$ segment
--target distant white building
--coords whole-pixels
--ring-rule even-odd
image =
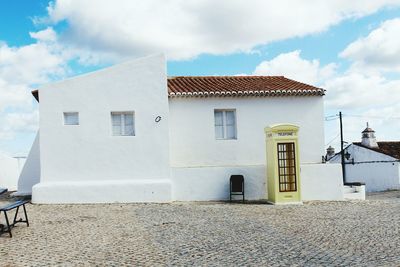
[[[17,190],[18,181],[21,169],[23,168],[25,160],[25,157],[13,157],[6,154],[0,152],[0,188],[6,188],[10,191],[14,191]]]
[[[41,87],[33,93],[40,103],[40,131],[26,163],[27,169],[19,184],[21,192],[27,192],[34,185],[32,191],[33,202],[40,203],[150,202],[209,200],[229,199],[229,175],[242,174],[245,178],[246,199],[266,199],[266,145],[264,128],[275,123],[291,123],[299,126],[299,136],[302,200],[343,200],[343,186],[339,164],[322,164],[324,141],[323,89],[297,82],[281,76],[243,76],[167,77],[164,57],[160,55],[147,57]]]
[[[362,142],[354,142],[346,147],[344,150],[345,158],[345,164],[346,182],[361,182],[365,183],[366,192],[371,192],[382,191],[392,189],[400,189],[400,141],[389,141],[379,142],[376,140],[375,131],[368,126],[362,133]],[[339,152],[329,159],[329,162],[337,163],[341,163],[341,156]]]

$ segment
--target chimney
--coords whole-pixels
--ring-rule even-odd
[[[327,151],[326,156],[326,160],[329,161],[335,154],[335,149],[333,147],[329,146],[326,150]]]
[[[367,123],[367,128],[363,131],[362,132],[362,139],[361,144],[367,147],[372,148],[378,148],[378,143],[377,143],[374,130],[370,128],[368,122]]]

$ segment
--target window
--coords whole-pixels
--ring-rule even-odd
[[[278,159],[279,181],[279,192],[290,192],[297,191],[296,176],[295,148],[295,143],[277,143],[278,153]]]
[[[236,139],[236,114],[235,110],[214,110],[215,124],[215,133],[216,139]]]
[[[79,113],[77,112],[65,112],[63,113],[64,119],[64,125],[79,125]]]
[[[134,112],[111,112],[112,128],[112,135],[115,136],[133,136],[135,135],[134,122]]]

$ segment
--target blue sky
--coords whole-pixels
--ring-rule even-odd
[[[400,76],[400,37],[400,6],[399,1],[356,1],[350,4],[345,1],[296,2],[251,0],[252,5],[243,5],[243,1],[214,1],[206,0],[189,2],[173,1],[167,3],[154,1],[121,1],[116,4],[111,1],[96,1],[96,8],[89,8],[94,2],[59,0],[51,3],[47,1],[5,0],[0,2],[0,97],[0,151],[13,155],[26,154],[34,138],[38,123],[38,108],[28,92],[41,84],[94,70],[129,59],[155,52],[164,52],[168,57],[168,75],[234,75],[241,74],[282,75],[327,89],[325,116],[335,114],[341,109],[345,114],[345,136],[347,141],[358,141],[366,120],[375,129],[379,140],[400,140],[399,124]],[[338,146],[338,120],[326,121],[326,143]],[[286,5],[290,4],[293,10],[279,15],[279,11]]]

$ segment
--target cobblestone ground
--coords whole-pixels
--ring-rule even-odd
[[[86,205],[27,205],[31,227],[22,224],[13,229],[14,237],[10,239],[6,234],[0,235],[0,266],[162,266],[166,265],[209,266],[400,266],[400,190],[391,192],[371,195],[366,202],[310,202],[303,205],[277,206],[261,204],[191,203],[157,204],[108,204]]]

